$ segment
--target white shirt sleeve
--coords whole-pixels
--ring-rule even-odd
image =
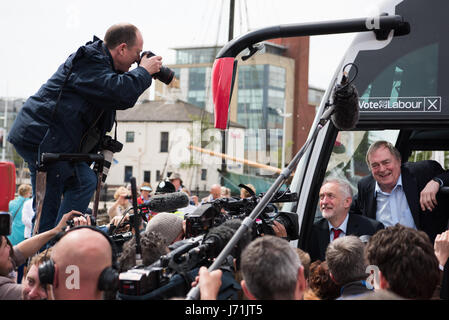
[[[26,238],[31,238],[32,220],[33,218],[35,213],[32,207],[32,202],[33,204],[32,198],[25,201],[23,206],[22,213],[22,221],[25,227],[24,236]]]

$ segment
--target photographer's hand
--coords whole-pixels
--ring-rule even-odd
[[[60,221],[54,228],[39,234],[33,236],[21,242],[15,246],[23,255],[25,257],[30,257],[32,256],[58,233],[64,230],[67,225],[67,221],[77,216],[81,216],[81,213],[73,210],[68,213],[64,214]]]
[[[112,224],[116,227],[118,227],[121,222],[129,221],[129,214],[126,214],[124,218],[122,215],[119,215],[114,217],[110,220],[110,224]]]
[[[275,220],[273,222],[272,228],[276,236],[281,238],[285,238],[287,237],[287,233],[285,228],[282,224]]]
[[[198,276],[196,277],[194,282],[192,282],[192,287],[199,285],[200,287],[200,300],[217,300],[218,293],[222,283],[221,279],[222,275],[222,271],[219,269],[214,270],[210,273],[204,265],[199,270]]]
[[[72,219],[74,220],[78,217],[82,217],[82,213],[78,211],[74,210],[73,210],[68,213],[64,214],[60,221],[59,222],[54,229],[58,232],[62,231],[66,228],[67,224],[67,221]]]
[[[90,216],[88,215],[81,215],[81,216],[73,218],[72,220],[73,222],[73,227],[84,225],[92,225]],[[67,226],[66,231],[70,229],[70,226]]]
[[[144,55],[141,60],[139,65],[147,70],[151,76],[159,72],[161,67],[162,67],[162,57],[160,56],[153,56],[149,58],[145,55]]]

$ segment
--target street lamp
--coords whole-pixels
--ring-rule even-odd
[[[284,168],[285,164],[285,147],[286,123],[286,118],[292,116],[292,113],[284,113],[280,108],[276,108],[276,110],[279,116],[281,116],[283,119],[283,125],[282,144],[282,155],[281,160],[282,158],[281,168]]]

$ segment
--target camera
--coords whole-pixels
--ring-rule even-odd
[[[211,228],[217,226],[230,219],[243,219],[250,214],[264,194],[241,199],[237,198],[221,198],[205,204],[199,207],[192,213],[185,215],[186,225],[186,237],[192,237],[197,236],[206,232]],[[273,198],[270,203],[261,213],[258,220],[255,223],[254,231],[256,236],[264,234],[274,235],[273,227],[273,221],[277,221],[285,227],[287,234],[287,240],[294,240],[298,238],[299,227],[297,214],[290,212],[277,212],[272,203],[281,202],[292,202],[297,201],[298,197],[297,193],[291,193],[287,191],[285,192],[278,192]]]
[[[104,158],[103,169],[102,183],[105,183],[108,173],[109,170],[112,162],[113,154],[122,150],[123,146],[123,144],[109,136],[105,135],[101,143],[100,150],[100,154],[102,154]],[[94,170],[98,172],[98,163],[96,163],[94,169]]]
[[[90,218],[91,222],[91,226],[97,226],[96,222],[96,218],[91,214],[89,213],[85,213],[81,215],[87,219],[88,215]],[[71,228],[75,227],[73,219],[71,219],[66,222],[66,224]]]
[[[0,235],[2,235],[7,236],[11,234],[11,226],[12,222],[11,215],[7,212],[0,212]]]
[[[171,82],[174,76],[174,71],[169,68],[162,66],[159,72],[152,75],[154,77],[167,85]],[[153,56],[155,56],[155,54],[150,51],[145,51],[141,53],[141,58],[145,55],[149,58]],[[140,65],[140,60],[139,63]]]

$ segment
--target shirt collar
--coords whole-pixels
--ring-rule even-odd
[[[347,225],[349,217],[349,212],[348,214],[347,212],[346,217],[340,226],[336,227],[341,230],[342,230],[345,235],[347,230]],[[332,224],[328,221],[329,230],[330,232],[332,228],[334,228],[334,226],[332,226]]]
[[[374,194],[376,195],[377,193],[388,194],[388,193],[382,191],[376,180],[375,187],[375,189]],[[393,192],[396,188],[401,187],[402,189],[402,173],[399,177],[397,182],[395,186],[392,191]]]

